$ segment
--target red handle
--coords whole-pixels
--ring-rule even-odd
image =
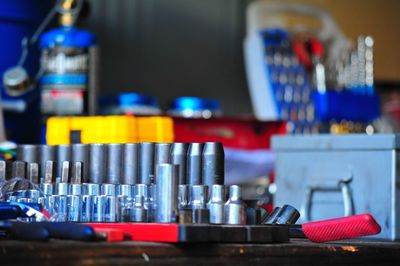
[[[380,233],[381,229],[379,225],[375,220],[370,214],[361,214],[357,215],[320,221],[306,223],[302,225],[302,228],[304,233],[308,239],[314,242],[325,242],[359,237],[363,236],[372,235]]]

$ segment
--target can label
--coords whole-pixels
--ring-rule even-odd
[[[41,110],[43,114],[68,115],[79,115],[85,113],[87,107],[85,105],[88,92],[89,68],[89,53],[88,49],[84,49],[71,47],[54,47],[42,50],[41,63],[41,67],[44,73],[41,79]]]

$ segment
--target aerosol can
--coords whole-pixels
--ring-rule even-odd
[[[74,26],[76,20],[82,5],[83,0],[64,0],[59,9],[61,27],[53,29],[42,34],[40,41],[41,57],[40,66],[42,74],[40,79],[41,99],[41,111],[44,116],[57,115],[94,115],[96,112],[96,98],[98,49],[96,45],[96,40],[95,35],[88,31],[80,29]]]

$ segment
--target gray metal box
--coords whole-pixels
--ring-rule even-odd
[[[301,222],[311,221],[344,216],[354,214],[371,213],[382,227],[382,233],[373,237],[393,240],[400,239],[400,183],[399,175],[400,165],[398,150],[400,146],[400,135],[386,134],[369,135],[357,134],[350,135],[321,135],[299,136],[276,136],[272,138],[272,148],[276,153],[276,185],[275,204],[279,206],[286,204],[293,205],[301,211]]]

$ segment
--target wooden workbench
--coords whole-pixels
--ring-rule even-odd
[[[350,241],[325,244],[317,244],[304,240],[295,240],[285,244],[190,244],[180,245],[160,243],[140,242],[121,242],[117,243],[64,241],[54,240],[45,243],[4,240],[0,242],[0,265],[42,265],[166,265],[183,265],[187,266],[194,265],[266,265],[270,266],[275,265],[336,265],[400,265],[400,243],[363,241]]]

